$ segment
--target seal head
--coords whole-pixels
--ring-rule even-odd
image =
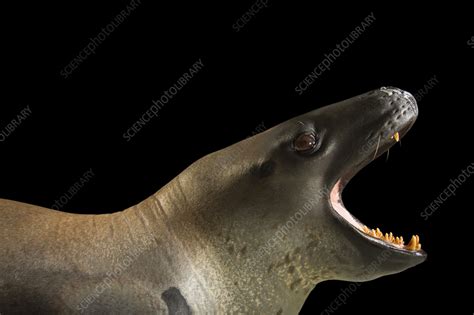
[[[426,258],[426,253],[420,249],[419,238],[415,244],[404,245],[396,236],[380,234],[378,230],[371,231],[346,210],[341,199],[342,189],[356,173],[387,150],[408,132],[416,120],[418,113],[416,101],[410,93],[391,87],[378,89],[301,115],[227,148],[209,155],[194,164],[195,169],[212,160],[215,169],[206,171],[206,186],[213,191],[207,195],[212,200],[212,206],[206,206],[202,213],[206,220],[208,228],[246,245],[252,239],[247,249],[253,250],[271,265],[275,252],[283,257],[297,249],[309,274],[319,279],[338,279],[356,281],[366,281],[385,275],[399,272],[423,262]],[[221,209],[216,212],[208,209]]]

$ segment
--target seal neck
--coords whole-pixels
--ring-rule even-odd
[[[277,313],[281,310],[285,313],[298,313],[307,297],[318,281],[310,271],[302,267],[305,261],[298,249],[286,248],[274,253],[266,254],[261,252],[261,246],[265,241],[257,239],[257,231],[248,231],[248,224],[243,221],[238,222],[230,218],[224,224],[219,217],[219,209],[213,204],[212,210],[206,200],[216,200],[211,196],[201,196],[202,190],[194,189],[196,183],[191,183],[179,175],[176,178],[153,195],[137,205],[126,210],[132,229],[145,231],[157,241],[149,260],[154,260],[151,265],[163,265],[166,258],[166,269],[158,268],[149,272],[160,273],[174,274],[173,286],[179,288],[184,297],[189,297],[188,301],[192,309],[205,311],[202,305],[208,305],[208,309],[235,310],[239,312]],[[201,305],[191,305],[193,301],[200,301]],[[218,208],[226,206],[218,204]]]

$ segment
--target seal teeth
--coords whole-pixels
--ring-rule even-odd
[[[397,132],[391,137],[397,142],[399,142],[400,139],[399,132]]]
[[[408,249],[412,250],[416,249],[417,241],[415,236],[413,235],[410,241],[406,247]]]
[[[419,236],[414,234],[407,245],[404,244],[404,240],[402,236],[394,236],[392,232],[384,234],[379,228],[371,229],[364,225],[362,228],[363,232],[375,238],[377,238],[397,246],[402,247],[407,250],[417,251],[421,249],[421,245],[419,241]]]
[[[382,238],[383,234],[378,227],[377,229],[376,227],[376,237],[381,238]]]
[[[410,241],[406,247],[407,249],[412,250],[420,250],[421,248],[421,244],[419,242],[419,236],[417,235],[413,235]]]
[[[385,233],[384,241],[385,239],[385,241],[393,243],[394,239],[392,232],[388,233]]]
[[[363,231],[368,234],[369,234],[370,230],[365,224],[363,227]]]

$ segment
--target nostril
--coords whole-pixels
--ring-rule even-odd
[[[379,90],[386,93],[390,96],[392,96],[394,94],[403,94],[404,91],[398,88],[390,86],[386,87],[381,87]]]
[[[399,92],[403,91],[402,90],[396,87],[392,86],[388,86],[386,87],[381,87],[380,90],[395,90]]]
[[[379,90],[382,92],[386,93],[388,96],[392,96],[393,92],[394,93],[393,89],[392,89],[389,87],[381,87]]]

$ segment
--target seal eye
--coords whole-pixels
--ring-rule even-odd
[[[298,135],[294,141],[294,148],[297,152],[304,153],[310,153],[317,149],[318,143],[319,142],[317,136],[313,133],[303,133],[299,135]]]

